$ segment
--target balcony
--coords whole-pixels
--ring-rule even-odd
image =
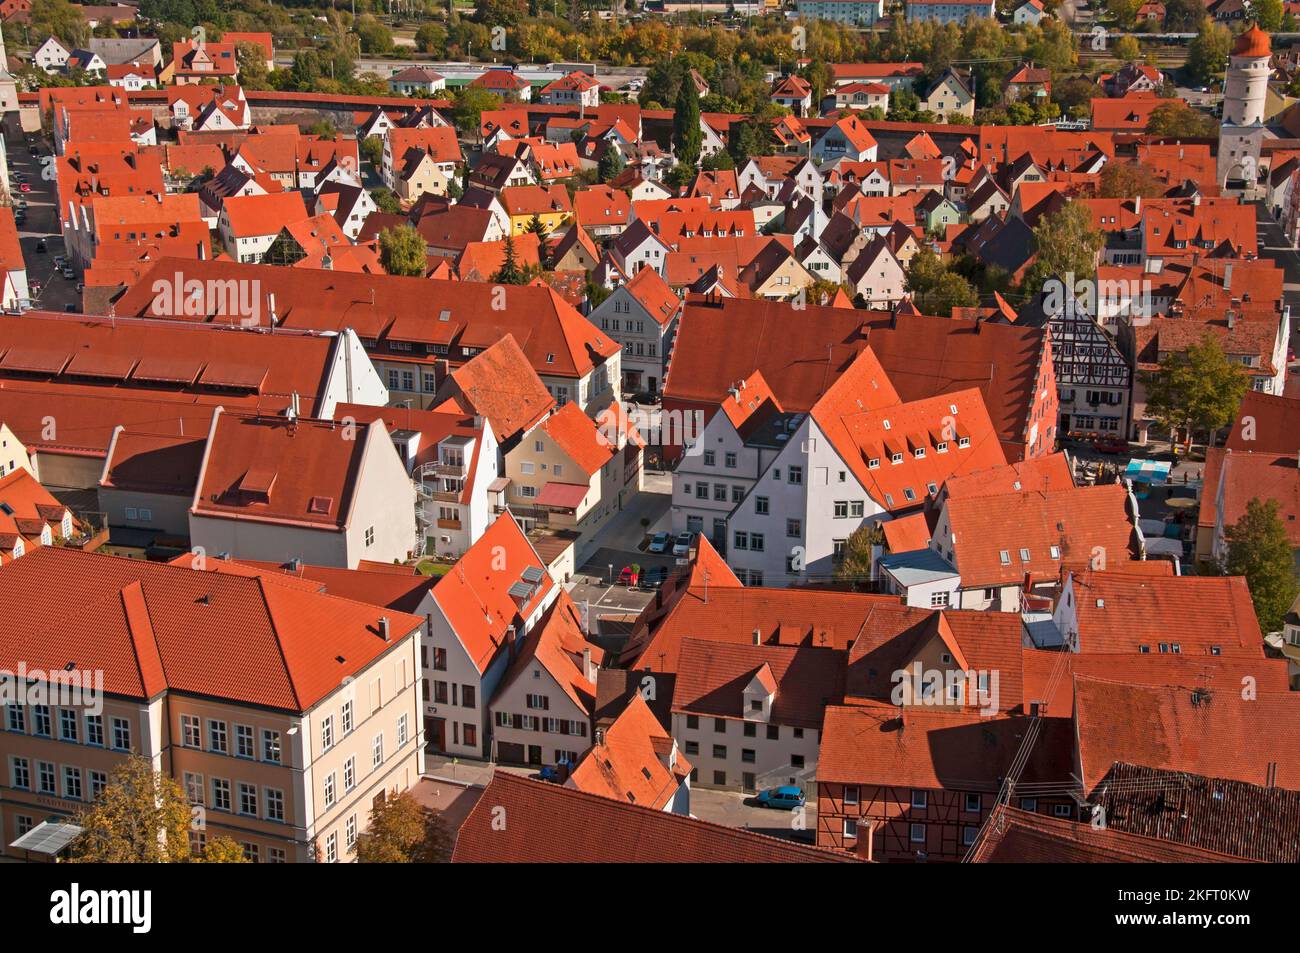
[[[460,478],[464,478],[466,474],[466,468],[463,462],[457,463],[439,460],[430,465],[430,469],[434,475],[441,477]]]

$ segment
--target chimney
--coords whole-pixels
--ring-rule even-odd
[[[585,678],[589,681],[595,683],[597,674],[595,666],[592,659],[592,655],[590,647],[584,647],[582,651],[583,672]]]
[[[389,620],[387,616],[382,616],[379,620],[379,633],[381,638],[386,642],[391,641]]]
[[[508,658],[510,662],[513,662],[516,652],[516,628],[512,625],[506,629],[506,639],[508,650]]]
[[[1142,201],[1142,197],[1139,195],[1134,197],[1134,213],[1140,215],[1141,213]]]
[[[752,633],[753,645],[757,646],[761,645],[761,629],[755,628]]]
[[[605,732],[604,728],[596,728],[594,732],[594,742],[597,747],[603,746],[604,742]]]

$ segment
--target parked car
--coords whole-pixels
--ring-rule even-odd
[[[75,278],[76,274],[70,265],[64,265],[61,271],[62,274],[65,279],[71,280]]]
[[[688,532],[682,532],[676,537],[672,551],[674,556],[688,556],[694,533]]]
[[[632,564],[624,567],[619,574],[618,581],[619,585],[626,585],[630,587],[637,587],[640,575],[640,568],[638,564]]]
[[[662,587],[668,577],[669,571],[667,567],[659,566],[656,566],[645,569],[640,578],[640,586],[644,589],[658,589]]]
[[[648,552],[659,554],[666,553],[670,547],[672,538],[670,533],[666,532],[659,532],[654,535],[648,546]]]
[[[766,808],[788,810],[795,810],[801,808],[805,805],[805,797],[800,787],[787,785],[764,790],[755,799],[756,806]]]
[[[20,191],[25,193],[31,191],[31,187],[30,184],[24,182],[19,186]]]
[[[1128,453],[1129,447],[1127,442],[1121,438],[1117,437],[1107,437],[1094,440],[1092,446],[1096,452],[1104,454],[1124,454]]]

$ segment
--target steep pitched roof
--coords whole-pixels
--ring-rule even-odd
[[[566,787],[627,803],[663,810],[692,770],[690,765],[676,749],[675,742],[654,716],[644,699],[638,694],[582,758],[566,782]]]
[[[521,622],[546,601],[555,586],[542,561],[513,518],[506,512],[488,527],[482,535],[433,588],[433,596],[474,665],[483,673],[506,644],[510,627],[520,628]],[[510,590],[523,580],[526,570],[541,574],[538,582],[530,585],[528,595],[513,596]]]
[[[501,442],[530,429],[543,419],[555,407],[555,400],[528,363],[526,357],[511,334],[506,334],[503,338],[452,372],[451,379],[459,393],[458,403],[487,418]]]

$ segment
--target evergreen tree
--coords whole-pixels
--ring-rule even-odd
[[[675,154],[681,164],[693,169],[697,166],[702,147],[702,131],[700,123],[700,110],[698,93],[688,73],[682,77],[679,88],[674,119],[673,141]]]

